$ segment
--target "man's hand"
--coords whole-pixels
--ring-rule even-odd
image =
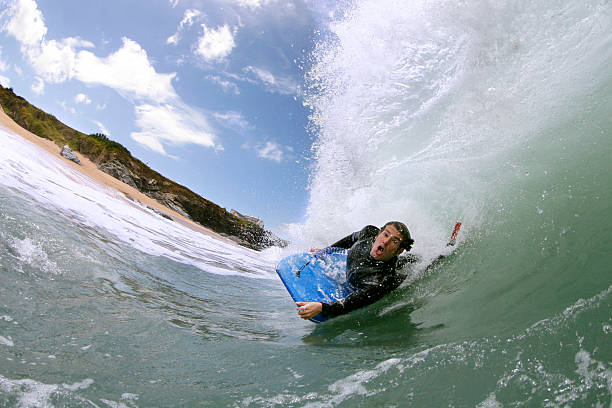
[[[301,318],[306,320],[311,318],[319,314],[322,310],[322,303],[318,302],[296,302],[298,314]]]
[[[310,248],[310,252],[313,253],[318,252],[322,249],[318,248]]]

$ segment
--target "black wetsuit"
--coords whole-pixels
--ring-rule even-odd
[[[330,317],[344,314],[375,302],[398,287],[407,276],[395,272],[406,263],[400,261],[397,256],[386,262],[377,260],[370,255],[372,245],[379,232],[379,228],[370,225],[350,235],[330,246],[349,249],[347,259],[347,279],[349,283],[356,290],[344,299],[330,303],[322,303],[322,314]]]

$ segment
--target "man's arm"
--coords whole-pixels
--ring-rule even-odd
[[[329,317],[341,315],[376,302],[395,289],[402,283],[406,276],[402,275],[396,275],[389,280],[380,284],[374,284],[365,286],[356,290],[344,299],[332,303],[310,302],[297,302],[298,308],[298,313],[302,319],[309,319],[321,313]]]
[[[385,295],[395,289],[404,279],[400,279],[396,282],[370,285],[359,288],[343,299],[330,303],[322,303],[321,313],[329,317],[332,317],[348,313],[352,311],[371,304],[379,300]]]

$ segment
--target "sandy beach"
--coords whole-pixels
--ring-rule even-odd
[[[135,200],[169,216],[175,221],[180,223],[195,231],[205,234],[232,244],[237,245],[234,241],[222,236],[217,233],[198,224],[187,218],[175,211],[163,205],[132,187],[99,170],[93,162],[78,152],[74,152],[80,160],[80,165],[63,158],[59,153],[62,147],[57,145],[52,141],[42,138],[22,128],[15,122],[0,108],[0,126],[15,134],[20,136],[54,156],[59,158],[71,166],[90,178],[125,195],[127,199]]]

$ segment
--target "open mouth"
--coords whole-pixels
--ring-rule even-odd
[[[382,245],[378,245],[380,246],[377,246],[375,253],[380,256],[381,255],[384,253],[384,247]]]

